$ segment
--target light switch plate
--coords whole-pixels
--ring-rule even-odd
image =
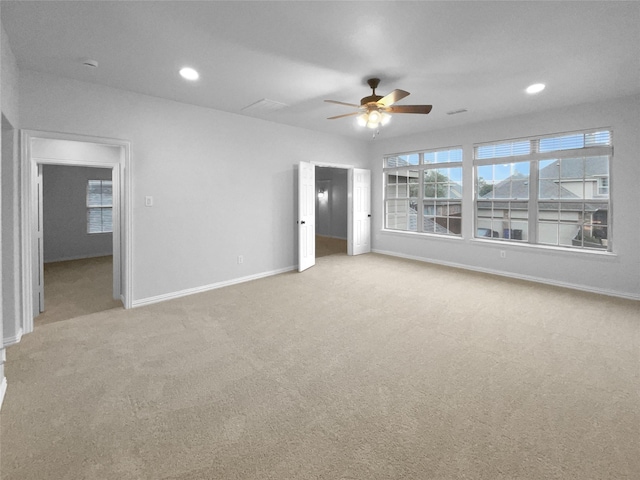
[[[153,197],[151,196],[145,196],[145,206],[149,207],[153,206]]]

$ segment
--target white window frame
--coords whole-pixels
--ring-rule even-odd
[[[600,176],[602,177],[597,177],[597,190],[596,195],[599,196],[609,196],[610,189],[609,188],[609,176]]]
[[[101,197],[105,184],[109,184],[113,192],[113,185],[112,180],[107,180],[89,179],[87,182],[86,198],[87,216],[87,234],[92,235],[111,233],[113,232],[113,193],[111,203],[107,205],[102,204],[98,205],[90,205],[89,197],[90,185],[91,182],[100,182]],[[95,211],[100,210],[101,214],[100,231],[91,231],[91,212]],[[101,213],[106,210],[111,211],[112,217],[111,227],[105,227],[104,221]]]
[[[462,234],[462,214],[463,194],[462,196],[464,171],[463,164],[463,146],[453,146],[441,148],[385,155],[383,159],[383,230],[396,233],[434,235],[449,238],[460,238]],[[424,201],[438,201],[432,198],[425,198],[425,173],[446,168],[459,168],[461,173],[460,183],[460,198],[444,197],[440,201],[460,203],[460,217],[454,217],[448,214],[446,218],[459,218],[460,226],[460,233],[448,233],[433,231],[426,231],[424,225]],[[388,228],[388,201],[393,199],[387,198],[388,184],[388,174],[395,172],[408,172],[416,171],[418,175],[417,179],[418,189],[416,212],[416,230]],[[429,154],[449,154],[454,151],[460,151],[460,160],[434,163],[425,163],[425,156]],[[403,157],[417,156],[417,164],[388,167],[389,159]],[[411,199],[409,182],[407,182],[407,191],[409,202]]]
[[[495,242],[506,242],[593,252],[611,252],[613,244],[612,239],[612,207],[610,182],[613,154],[613,133],[611,128],[601,128],[596,129],[509,140],[503,140],[474,145],[473,177],[474,181],[474,223],[473,234],[475,238]],[[529,176],[527,240],[478,236],[478,203],[489,200],[478,197],[479,167],[490,165],[509,164],[521,162],[529,162]],[[607,203],[607,236],[602,248],[598,248],[582,245],[557,245],[539,242],[539,203]],[[594,187],[594,198],[548,199],[539,199],[539,163],[544,160],[596,157],[603,156],[608,157],[608,174],[598,177],[598,183]],[[599,132],[608,132],[609,138],[609,145],[600,144],[590,145],[586,141],[584,147],[578,148],[562,148],[555,150],[540,152],[539,146],[541,140],[548,138],[555,138],[576,135],[585,135],[585,138]],[[478,158],[479,149],[487,146],[511,143],[520,143],[530,141],[530,152],[511,156],[497,156],[493,158]],[[601,194],[600,183],[603,178],[607,178],[607,193]],[[508,202],[514,199],[504,198],[491,200]],[[583,219],[579,226],[587,224]]]

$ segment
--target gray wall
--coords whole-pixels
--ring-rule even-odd
[[[158,98],[26,70],[20,70],[20,115],[24,128],[127,140],[131,142],[132,233],[132,302],[134,306],[245,278],[292,269],[297,264],[296,189],[297,167],[300,161],[334,163],[366,168],[369,162],[367,141],[320,133]],[[145,207],[145,196],[153,196],[153,206]],[[236,261],[239,255],[245,258],[241,265]]]
[[[18,266],[21,260],[19,253],[19,236],[18,181],[19,169],[18,146],[16,129],[20,127],[18,107],[18,69],[16,60],[8,41],[4,28],[0,24],[0,110],[2,114],[2,137],[0,144],[2,155],[0,166],[0,174],[2,181],[0,187],[0,214],[2,229],[0,244],[2,267],[0,271],[0,331],[2,335],[0,346],[0,406],[3,399],[6,386],[6,381],[4,373],[5,347],[18,342],[21,336],[20,299],[20,276]]]
[[[112,233],[91,234],[87,233],[86,189],[88,180],[111,180],[111,169],[87,167],[43,165],[43,222],[44,244],[44,263],[59,261],[108,255],[112,255]]]
[[[638,210],[640,203],[640,163],[637,158],[640,147],[640,95],[600,102],[560,108],[544,112],[497,120],[392,139],[378,138],[373,146],[372,197],[374,212],[372,219],[372,243],[375,251],[382,252],[444,264],[586,290],[640,299],[640,224]],[[570,251],[557,248],[485,241],[473,238],[473,218],[474,214],[472,165],[474,144],[499,140],[599,128],[612,127],[614,152],[611,171],[612,235],[613,253]],[[463,146],[465,169],[463,195],[463,223],[462,238],[445,238],[441,236],[418,234],[405,234],[383,230],[383,189],[382,178],[383,156],[387,154],[454,146]]]
[[[348,174],[348,169],[322,167],[316,167],[315,171],[316,177],[316,191],[320,188],[326,188],[327,192],[327,199],[321,200],[316,196],[316,234],[331,237],[343,239],[347,239],[347,224],[348,192],[347,188]]]

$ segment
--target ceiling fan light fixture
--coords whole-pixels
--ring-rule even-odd
[[[357,110],[350,113],[328,117],[329,120],[333,120],[348,117],[355,116],[359,126],[372,129],[376,129],[389,123],[391,119],[392,114],[400,113],[419,114],[429,114],[433,105],[409,105],[395,106],[394,104],[409,95],[409,92],[397,89],[385,96],[376,95],[375,91],[380,80],[377,78],[371,78],[367,81],[372,90],[372,95],[362,98],[359,105],[335,100],[325,100],[325,102],[357,108]]]
[[[369,111],[367,115],[367,121],[366,126],[369,128],[374,129],[378,127],[382,120],[382,115],[379,111],[374,109],[374,110]]]

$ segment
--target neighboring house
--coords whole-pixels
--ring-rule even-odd
[[[594,248],[607,248],[607,233],[609,183],[608,162],[606,157],[591,157],[570,159],[541,161],[538,182],[538,205],[537,220],[540,224],[538,244],[579,245],[584,239],[584,246]],[[494,186],[492,190],[478,198],[477,211],[477,229],[493,229],[499,238],[527,241],[528,237],[530,186],[530,176],[517,172]],[[546,224],[554,227],[553,233],[546,238]],[[592,198],[595,202],[584,202]]]

